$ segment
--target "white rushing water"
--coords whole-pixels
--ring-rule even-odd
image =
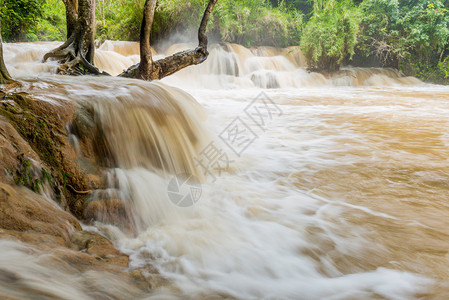
[[[40,64],[39,59],[55,44],[6,44],[5,50],[6,63],[12,75],[31,83],[37,95],[46,93],[45,85],[52,86],[53,95],[93,107],[104,129],[116,164],[104,175],[111,178],[110,188],[119,191],[121,199],[126,199],[132,235],[97,222],[96,229],[102,231],[107,227],[109,236],[120,250],[130,255],[130,270],[143,268],[151,278],[164,279],[165,284],[144,297],[160,299],[411,299],[434,293],[436,285],[443,285],[448,260],[433,252],[441,250],[447,229],[434,219],[443,220],[447,201],[449,138],[449,88],[426,84],[392,70],[366,69],[346,69],[330,78],[306,71],[303,57],[298,49],[276,49],[265,47],[250,50],[238,45],[214,46],[207,62],[200,66],[188,68],[158,83],[112,78],[69,78],[49,74],[57,69],[55,63]],[[109,43],[97,51],[97,65],[114,75],[138,60],[135,44]],[[170,199],[170,182],[178,173],[192,173],[201,180],[201,194],[194,196],[196,204],[186,207],[175,206]],[[9,270],[7,260],[28,255],[3,242],[2,268]],[[185,45],[177,45],[166,51],[172,53]],[[10,271],[21,272],[20,263]]]

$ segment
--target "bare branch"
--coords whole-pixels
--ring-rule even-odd
[[[208,41],[208,39],[205,33],[206,32],[207,24],[209,20],[209,17],[217,1],[218,0],[210,0],[203,15],[203,16],[198,32],[198,36],[199,46],[205,48],[203,49],[207,49]]]

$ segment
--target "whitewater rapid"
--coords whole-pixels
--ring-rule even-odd
[[[100,122],[111,133],[105,137],[110,143],[116,163],[105,176],[112,178],[110,187],[119,191],[124,199],[129,199],[129,216],[134,222],[132,235],[118,227],[98,222],[85,228],[105,233],[119,249],[130,256],[129,270],[144,269],[148,277],[161,284],[143,298],[158,299],[410,299],[422,297],[436,298],[447,293],[447,227],[449,163],[449,88],[426,84],[392,70],[347,68],[334,76],[306,72],[303,56],[298,49],[259,48],[250,50],[238,45],[214,46],[207,62],[197,67],[188,68],[160,82],[149,83],[125,79],[89,77],[71,78],[49,74],[57,68],[55,62],[39,63],[40,56],[57,44],[43,44],[5,45],[5,60],[11,74],[32,86],[36,95],[44,96],[50,86],[53,95],[93,108]],[[113,74],[137,61],[136,44],[110,43],[97,50],[97,66]],[[186,207],[174,206],[169,193],[169,183],[178,173],[193,173],[201,179],[201,193],[194,205]],[[212,144],[227,161],[226,168],[205,170],[196,162]],[[240,145],[226,141],[237,123],[247,131]],[[8,250],[2,258],[6,269],[8,259],[29,255],[3,243],[0,247]],[[254,106],[263,111],[264,125],[256,118]],[[172,53],[186,45],[177,45],[165,52]],[[15,272],[28,272],[18,264],[13,268]],[[35,258],[32,263],[46,268]],[[162,150],[161,155],[152,157],[152,153]]]

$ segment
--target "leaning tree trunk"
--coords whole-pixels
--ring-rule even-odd
[[[0,26],[0,84],[5,84],[13,82],[13,80],[8,71],[4,62],[3,55],[2,41],[1,32],[1,23]]]
[[[140,36],[140,56],[141,60],[139,64],[133,66],[118,76],[148,80],[152,80],[161,79],[191,65],[196,65],[205,61],[209,54],[207,50],[208,40],[205,33],[209,17],[217,0],[210,0],[203,16],[198,32],[198,37],[199,43],[198,47],[194,49],[176,53],[171,56],[155,61],[152,58],[150,40],[150,34],[154,18],[154,14],[157,0],[146,0],[144,10]]]
[[[58,69],[59,74],[81,75],[86,73],[95,74],[100,74],[99,70],[93,65],[95,46],[94,47],[95,23],[95,0],[62,0],[66,6],[67,20],[67,27],[68,39],[64,44],[48,53],[44,57],[43,62],[50,58],[55,58],[60,60],[61,64]]]

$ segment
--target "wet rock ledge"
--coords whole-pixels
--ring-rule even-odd
[[[99,234],[82,230],[79,221],[82,217],[89,191],[101,185],[98,173],[93,164],[87,168],[80,164],[76,154],[68,139],[67,126],[76,116],[75,104],[56,99],[40,100],[26,93],[0,90],[0,242],[11,241],[23,244],[35,251],[51,252],[49,262],[51,267],[64,269],[81,276],[87,272],[99,272],[112,280],[126,286],[127,296],[145,293],[151,289],[151,283],[139,272],[127,272],[129,257],[122,253],[105,237]],[[94,293],[98,293],[108,299],[113,299],[118,297],[105,290],[108,285],[90,283],[89,288]],[[19,280],[21,275],[12,274],[4,278],[0,275],[0,285],[2,280]]]

